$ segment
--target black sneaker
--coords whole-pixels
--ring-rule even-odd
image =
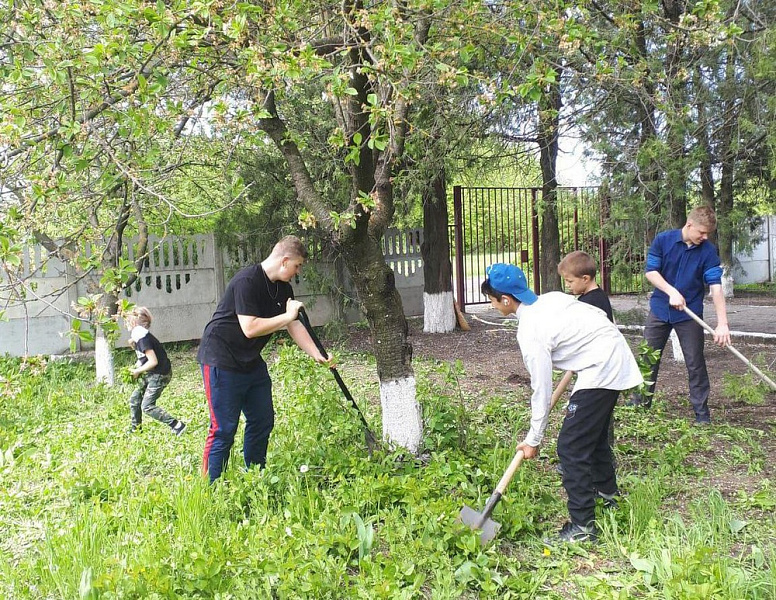
[[[173,432],[176,436],[178,436],[182,434],[186,428],[186,424],[184,422],[177,420],[174,425],[170,425]]]
[[[138,424],[137,425],[133,424],[129,426],[128,432],[129,434],[140,433],[142,432],[142,425]]]
[[[647,409],[651,408],[651,397],[645,398],[640,394],[633,394],[630,399],[626,402],[626,406],[641,407]]]
[[[619,504],[618,499],[619,493],[608,494],[597,490],[597,496],[602,499],[603,503],[603,507],[606,509],[616,510],[619,508]]]
[[[568,543],[595,542],[597,541],[597,533],[594,525],[584,527],[567,521],[563,526],[559,532],[558,537],[559,541]]]

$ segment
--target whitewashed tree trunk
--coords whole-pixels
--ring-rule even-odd
[[[109,386],[113,386],[115,381],[114,375],[113,345],[105,335],[104,330],[98,324],[95,342],[95,357],[96,379],[97,383],[104,383]]]
[[[422,439],[422,422],[421,409],[416,397],[416,384],[414,376],[387,382],[380,382],[380,392],[382,412],[383,438],[391,447],[402,447],[414,454],[418,453]]]
[[[723,294],[726,299],[734,297],[734,278],[732,273],[732,269],[727,265],[723,266],[722,284],[722,288]]]
[[[671,344],[673,359],[676,362],[680,363],[684,363],[685,361],[682,349],[677,335],[675,331],[676,330],[672,330],[669,337]]]
[[[424,304],[424,327],[423,331],[427,333],[448,333],[454,330],[456,322],[456,318],[453,303],[453,295],[452,291],[441,292],[429,294],[424,292],[423,296]]]

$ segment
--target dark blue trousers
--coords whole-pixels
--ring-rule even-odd
[[[645,328],[644,336],[649,346],[655,349],[664,350],[672,329],[675,330],[684,356],[689,379],[689,395],[697,420],[707,422],[710,418],[710,411],[708,405],[708,399],[710,392],[710,383],[704,356],[704,332],[702,327],[692,320],[684,321],[672,324],[662,321],[650,312]],[[653,382],[648,391],[654,392],[660,365],[660,360],[654,365],[650,378]],[[646,399],[645,406],[651,404],[652,395]]]
[[[262,364],[250,373],[235,372],[207,365],[201,365],[205,390],[210,414],[210,424],[204,450],[202,473],[208,475],[211,483],[217,479],[226,467],[238,425],[241,411],[245,416],[246,422],[244,435],[243,452],[246,467],[258,464],[261,468],[265,465],[269,438],[274,425],[274,411],[272,397],[272,386],[266,363]]]
[[[606,494],[614,494],[618,491],[612,453],[608,439],[609,427],[615,405],[620,392],[616,390],[600,389],[585,389],[574,393],[571,397],[557,442],[557,451],[563,471],[563,484],[568,496],[568,508],[572,523],[582,526],[587,526],[595,520],[595,510],[596,490]]]

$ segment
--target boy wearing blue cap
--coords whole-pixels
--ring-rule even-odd
[[[618,493],[615,471],[608,441],[609,422],[620,391],[633,388],[644,382],[627,342],[617,328],[602,311],[561,292],[551,292],[538,296],[529,288],[523,270],[511,264],[498,263],[489,267],[480,291],[490,299],[492,306],[505,316],[514,314],[519,319],[517,339],[525,365],[531,377],[531,423],[527,436],[516,448],[523,451],[526,459],[535,458],[548,422],[552,392],[552,369],[577,372],[577,379],[557,442],[557,451],[563,471],[563,484],[568,496],[569,521],[560,530],[559,539],[566,542],[595,541],[597,534],[595,523],[596,494],[609,499]]]

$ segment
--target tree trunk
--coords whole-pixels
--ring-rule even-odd
[[[115,382],[114,371],[113,348],[113,344],[110,338],[105,332],[102,326],[98,324],[96,325],[95,348],[96,381],[99,383],[104,383],[109,386],[113,386]]]
[[[738,113],[735,97],[726,97],[723,102],[725,120],[720,132],[720,143],[719,158],[721,163],[720,188],[717,209],[718,226],[716,240],[723,269],[723,291],[726,297],[733,297],[733,280],[731,270],[733,263],[733,251],[734,235],[731,224],[731,216],[734,204],[734,183],[736,164],[736,153],[733,148],[733,142],[734,132],[738,123]],[[726,65],[726,74],[727,84],[724,88],[729,95],[735,88],[736,67],[733,53],[728,53]]]
[[[448,231],[448,213],[446,187],[446,174],[444,169],[439,169],[422,193],[424,225],[424,237],[421,247],[421,252],[424,269],[424,333],[446,333],[454,330],[456,321],[453,303],[452,280],[452,266],[450,260],[450,251]]]
[[[319,225],[331,233],[349,271],[371,330],[373,351],[376,358],[382,406],[383,438],[389,445],[402,447],[415,454],[419,452],[422,439],[422,424],[421,409],[417,400],[415,380],[411,363],[412,351],[407,339],[407,325],[400,296],[396,288],[393,271],[388,267],[382,254],[381,241],[383,233],[393,216],[393,189],[391,181],[391,160],[382,152],[377,161],[355,164],[351,170],[353,181],[373,186],[364,189],[356,182],[359,192],[371,195],[375,200],[375,207],[368,211],[358,203],[358,193],[353,206],[353,227],[345,225],[336,226],[331,216],[332,208],[317,191],[298,147],[288,135],[285,124],[276,113],[274,95],[270,93],[266,96],[265,105],[272,117],[260,120],[261,127],[271,138],[286,160],[295,189],[299,198],[317,218]],[[395,141],[391,146],[393,158],[401,154],[401,141]],[[372,169],[374,164],[375,173],[364,173],[362,169]]]
[[[113,386],[115,382],[113,351],[115,347],[116,332],[108,329],[102,325],[101,319],[105,319],[115,325],[114,318],[118,311],[118,294],[103,292],[97,306],[97,316],[95,324],[95,377],[97,382]]]
[[[696,104],[698,113],[697,138],[700,151],[700,169],[701,197],[706,205],[715,208],[715,185],[713,169],[713,154],[710,141],[710,125],[708,117],[706,103],[704,97],[707,91],[700,68],[696,67],[695,74],[696,78],[697,100]]]
[[[644,92],[640,97],[637,105],[639,128],[639,153],[643,156],[643,160],[637,160],[636,164],[645,163],[640,170],[639,179],[642,183],[647,218],[646,227],[646,241],[648,245],[657,234],[661,206],[659,189],[660,185],[660,172],[653,149],[657,142],[657,134],[655,120],[655,84],[650,71],[646,70],[644,81]],[[635,43],[639,58],[644,65],[648,64],[648,56],[646,29],[644,23],[640,21],[636,30]]]
[[[665,166],[670,225],[673,229],[682,227],[686,220],[687,208],[686,185],[688,178],[685,140],[686,132],[686,121],[683,115],[687,100],[687,86],[681,73],[685,50],[685,42],[679,26],[681,19],[685,13],[685,0],[664,0],[663,5],[666,17],[675,27],[669,43],[665,65],[668,108],[666,112],[667,124],[666,140],[668,148]]]
[[[408,329],[399,292],[396,288],[394,274],[385,262],[379,239],[369,236],[352,236],[340,246],[340,250],[358,293],[361,306],[369,323],[372,336],[372,347],[376,359],[380,388],[383,428],[383,439],[393,446],[400,446],[415,454],[419,451],[422,437],[422,422],[420,406],[416,398],[416,385],[411,363],[412,349],[407,339]]]
[[[536,293],[562,290],[561,279],[557,271],[557,266],[561,259],[557,206],[557,162],[560,114],[562,103],[560,87],[561,69],[555,68],[557,82],[544,91],[543,96],[539,103],[538,138],[540,150],[540,165],[542,173],[542,199],[540,205],[541,227],[540,236],[541,250],[539,259],[541,292],[536,289]]]

